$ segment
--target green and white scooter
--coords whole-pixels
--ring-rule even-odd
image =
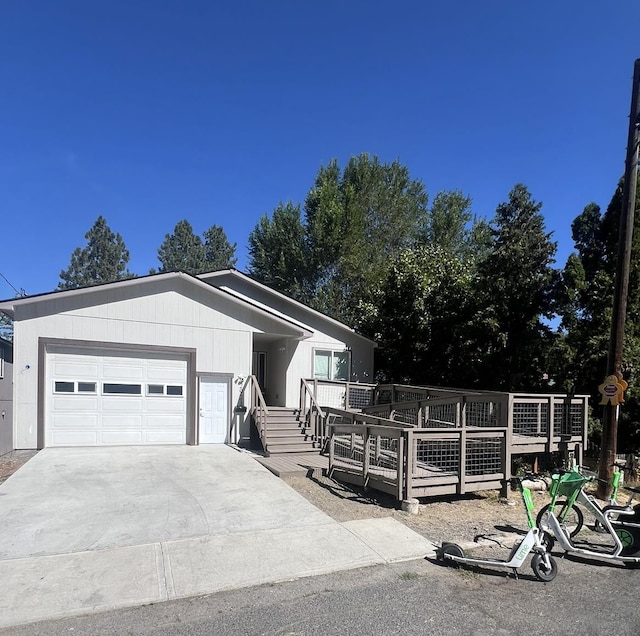
[[[512,569],[516,579],[518,575],[518,568],[522,566],[528,555],[532,552],[531,566],[535,575],[540,581],[547,582],[551,581],[557,576],[557,564],[550,552],[553,546],[553,538],[537,527],[533,514],[534,508],[530,490],[523,486],[523,478],[512,478],[511,482],[519,491],[526,510],[529,529],[525,537],[513,547],[507,560],[473,558],[466,556],[463,549],[455,543],[444,542],[437,552],[437,558],[441,561],[461,564],[487,566],[500,566]],[[536,476],[530,475],[526,477],[532,478]]]

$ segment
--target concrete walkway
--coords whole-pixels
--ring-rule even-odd
[[[223,590],[433,555],[434,544],[392,518],[336,523],[246,454],[224,445],[59,449],[44,449],[0,486],[0,580],[4,583],[0,603],[0,627],[216,592]]]

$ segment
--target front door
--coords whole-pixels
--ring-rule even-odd
[[[256,376],[259,386],[264,395],[266,395],[267,371],[267,353],[264,351],[253,351],[252,374]]]
[[[213,376],[200,377],[199,388],[199,444],[221,444],[226,443],[228,437],[229,423],[228,395],[229,391],[229,381],[225,378]]]

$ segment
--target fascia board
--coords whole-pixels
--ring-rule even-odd
[[[216,272],[201,274],[196,277],[202,280],[210,280],[225,275],[232,275],[244,280],[258,288],[263,290],[284,301],[301,308],[305,311],[320,318],[325,321],[350,333],[351,335],[377,346],[376,342],[364,336],[363,336],[347,325],[300,302],[259,282],[240,271],[235,269],[221,270]]]
[[[284,315],[280,315],[266,307],[262,308],[226,292],[216,287],[202,281],[197,277],[181,272],[169,272],[108,283],[87,287],[68,290],[60,290],[24,297],[11,299],[0,302],[0,310],[13,318],[16,307],[50,301],[56,298],[68,298],[85,295],[90,295],[96,292],[117,288],[129,287],[143,285],[149,281],[168,280],[174,279],[184,281],[188,284],[201,288],[210,294],[222,296],[244,306],[249,306],[251,310],[289,328],[296,330],[298,339],[305,339],[311,336],[313,331]]]

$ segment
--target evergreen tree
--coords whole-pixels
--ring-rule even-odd
[[[231,245],[222,227],[213,225],[203,233],[203,239],[195,234],[190,223],[185,219],[177,223],[172,234],[166,234],[165,239],[158,250],[158,258],[161,265],[159,272],[184,272],[194,275],[224,269],[232,268],[236,262],[235,254],[236,244]],[[151,273],[156,273],[153,269]]]
[[[185,219],[177,223],[172,234],[166,234],[164,241],[158,250],[158,259],[161,265],[160,272],[182,272],[194,274],[201,273],[206,270],[206,252],[205,247],[200,237],[194,234],[191,224]]]
[[[235,256],[236,244],[231,245],[222,227],[217,225],[213,225],[203,233],[205,253],[205,264],[207,272],[233,268],[238,260]]]
[[[8,341],[13,342],[13,323],[9,317],[3,313],[0,312],[0,337]]]
[[[60,272],[61,281],[57,289],[69,289],[89,286],[97,284],[111,282],[132,277],[131,273],[126,269],[130,258],[129,253],[120,234],[115,234],[111,231],[103,217],[99,216],[95,223],[85,236],[88,244],[83,248],[77,247],[72,254],[69,268]]]
[[[558,275],[552,267],[557,244],[551,241],[551,235],[545,232],[541,204],[534,201],[524,185],[518,184],[511,191],[507,202],[500,204],[490,225],[493,241],[488,254],[480,264],[476,286],[476,300],[478,311],[473,328],[475,346],[479,348],[476,355],[477,365],[476,377],[484,388],[509,390],[540,390],[552,341],[552,330],[541,319],[552,319],[555,308],[554,295],[556,290]]]
[[[604,215],[596,204],[590,203],[572,223],[572,233],[576,251],[570,255],[563,271],[562,292],[559,297],[563,328],[566,332],[567,363],[562,367],[566,383],[574,386],[576,392],[590,394],[593,398],[592,437],[597,443],[601,423],[602,411],[597,387],[606,375],[612,312],[623,180],[618,184]],[[618,448],[623,452],[637,451],[640,447],[640,395],[637,388],[637,371],[640,367],[640,217],[636,214],[631,257],[623,358],[624,375],[629,387],[625,395],[625,403],[620,412],[618,436]],[[640,183],[636,195],[636,209],[640,211]]]
[[[300,207],[289,202],[285,204],[280,203],[271,216],[263,215],[255,228],[250,234],[248,238],[250,262],[248,269],[249,273],[265,284],[302,302],[310,302],[307,272],[308,262],[303,228],[300,215]]]

